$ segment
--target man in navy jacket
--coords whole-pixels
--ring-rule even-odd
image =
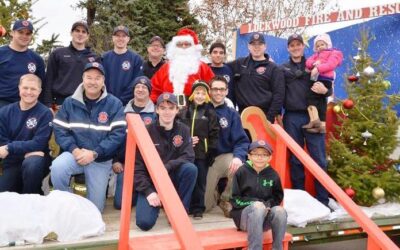
[[[80,85],[72,96],[67,98],[53,121],[56,140],[64,152],[53,161],[51,168],[51,178],[54,188],[58,190],[66,191],[70,190],[69,184],[71,176],[77,174],[85,173],[85,179],[88,191],[87,196],[97,207],[101,212],[104,208],[107,185],[112,166],[112,159],[120,145],[123,142],[126,128],[126,123],[123,111],[122,103],[115,97],[107,93],[104,83],[104,67],[95,61],[94,63],[89,63],[85,66],[83,76],[83,83]]]
[[[39,77],[33,74],[25,74],[20,78],[19,89],[20,101],[4,106],[0,111],[0,159],[3,159],[0,171],[0,192],[6,191],[22,193],[42,193],[41,188],[42,179],[48,172],[48,167],[50,163],[50,159],[48,155],[48,142],[52,130],[51,123],[53,118],[52,114],[48,108],[37,101],[41,90],[41,81]]]
[[[210,95],[212,102],[211,106],[216,112],[220,128],[219,133],[217,149],[215,160],[208,170],[206,186],[205,199],[206,212],[210,211],[214,207],[215,207],[218,201],[215,196],[216,188],[219,180],[222,178],[228,177],[228,182],[226,187],[221,196],[220,207],[223,209],[225,216],[229,217],[230,210],[231,208],[229,200],[232,193],[232,178],[234,174],[246,159],[248,144],[249,146],[249,140],[242,126],[239,114],[236,110],[227,106],[225,102],[225,98],[228,93],[228,83],[225,77],[221,76],[215,76],[210,82]]]

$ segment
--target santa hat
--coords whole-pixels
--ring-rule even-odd
[[[316,49],[316,44],[318,41],[322,41],[327,44],[327,48],[330,49],[332,48],[332,43],[331,39],[329,35],[325,33],[319,35],[318,34],[314,40],[314,52],[318,51]]]
[[[199,40],[197,34],[192,30],[188,28],[183,28],[179,29],[176,35],[172,39],[172,44],[175,45],[179,42],[189,42],[196,47],[196,48],[201,50],[203,48],[201,44],[199,44]]]

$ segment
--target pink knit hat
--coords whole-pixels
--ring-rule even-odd
[[[331,39],[329,35],[325,33],[322,33],[324,34],[317,35],[314,40],[314,52],[316,52],[316,45],[317,41],[322,41],[326,43],[327,44],[327,48],[330,49],[332,48],[332,43]]]

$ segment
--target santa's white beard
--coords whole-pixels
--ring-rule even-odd
[[[167,57],[169,60],[169,80],[173,83],[174,94],[183,94],[185,85],[188,79],[188,76],[197,72],[199,68],[200,64],[201,52],[194,46],[185,49],[181,48],[176,48],[178,47],[172,45],[167,48]]]

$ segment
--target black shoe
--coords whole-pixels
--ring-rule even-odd
[[[203,218],[203,214],[200,212],[197,212],[193,213],[193,219],[196,220],[201,220]]]

